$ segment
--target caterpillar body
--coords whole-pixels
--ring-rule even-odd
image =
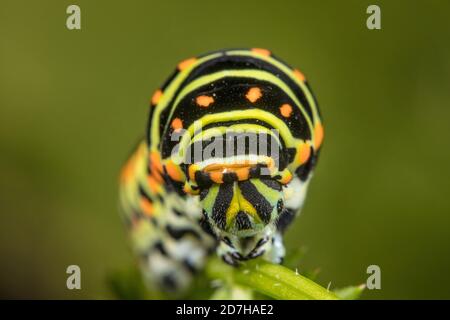
[[[282,236],[286,228],[300,211],[323,139],[323,128],[316,100],[303,74],[275,57],[270,51],[263,49],[237,49],[218,51],[182,61],[166,82],[152,96],[146,136],[123,167],[120,180],[120,204],[122,215],[130,235],[132,246],[140,262],[143,274],[151,287],[162,290],[179,292],[188,288],[193,276],[202,269],[209,255],[215,252],[227,263],[234,265],[240,261],[259,257],[275,263],[281,263],[285,253]]]

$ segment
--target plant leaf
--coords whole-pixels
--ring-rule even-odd
[[[335,289],[334,292],[340,299],[347,300],[355,300],[359,298],[363,292],[366,287],[364,284],[362,284],[358,286],[350,286],[338,289]]]
[[[210,259],[206,269],[207,275],[212,279],[221,279],[251,288],[270,297],[277,299],[292,300],[308,300],[312,299],[325,300],[334,300],[339,298],[335,294],[322,287],[316,283],[297,273],[283,266],[269,263],[265,261],[259,260],[243,263],[238,267],[232,267],[225,264],[221,261],[217,259]]]

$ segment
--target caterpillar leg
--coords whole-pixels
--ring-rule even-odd
[[[272,228],[268,228],[264,233],[258,235],[242,238],[228,236],[224,237],[220,242],[216,250],[219,257],[227,263],[231,265],[237,265],[241,261],[252,259],[262,256],[266,260],[275,263],[281,263],[283,257],[285,252],[282,242],[282,237],[281,233],[272,231]]]
[[[272,238],[271,243],[271,245],[264,255],[264,259],[273,263],[280,264],[282,263],[285,256],[285,249],[281,232],[277,232]]]
[[[193,277],[203,268],[207,254],[204,248],[194,241],[184,240],[183,241],[167,243],[158,242],[141,258],[140,265],[146,281],[150,288],[156,289],[170,293],[182,293],[189,288]]]

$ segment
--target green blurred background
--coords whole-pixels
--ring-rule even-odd
[[[117,210],[117,175],[121,165],[139,137],[144,134],[149,97],[182,59],[216,49],[232,47],[265,47],[306,74],[320,103],[326,130],[325,144],[303,213],[286,235],[288,249],[306,245],[309,250],[300,268],[309,269],[320,267],[319,283],[336,287],[365,282],[367,265],[378,264],[382,272],[382,290],[365,291],[364,299],[450,298],[450,147],[450,42],[449,1],[216,1],[2,1],[0,11],[0,295],[4,298],[111,298],[104,280],[108,273],[129,267],[133,260],[128,248]],[[65,26],[67,6],[73,2],[81,7],[82,31],[68,31]],[[82,271],[82,291],[66,290],[66,266],[78,264]],[[382,12],[382,30],[367,30],[366,9],[369,4],[379,4]]]

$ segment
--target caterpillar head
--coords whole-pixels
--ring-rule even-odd
[[[277,231],[276,224],[284,206],[283,185],[288,184],[292,176],[291,172],[288,167],[289,154],[283,149],[283,145],[273,132],[268,133],[266,129],[256,128],[250,124],[233,124],[225,131],[207,129],[198,133],[189,142],[183,143],[178,151],[181,155],[181,166],[186,178],[184,182],[184,192],[193,195],[199,195],[201,206],[203,210],[204,220],[219,240],[223,240],[229,247],[222,256],[232,251],[246,258],[251,258],[253,250],[262,243],[268,243]],[[196,151],[201,152],[199,157]],[[238,126],[244,127],[239,130]],[[210,134],[212,138],[207,139]]]
[[[228,234],[240,238],[251,237],[262,232],[273,225],[283,208],[284,202],[281,183],[271,178],[254,178],[249,180],[225,182],[221,184],[213,184],[208,188],[203,189],[200,194],[200,200],[205,214],[209,222],[216,234]]]
[[[284,170],[280,170],[278,159],[271,154],[258,154],[254,152],[248,152],[251,148],[241,148],[246,152],[240,153],[234,153],[228,157],[210,157],[203,161],[190,164],[184,168],[188,178],[184,186],[185,193],[198,194],[203,211],[204,219],[217,237],[229,245],[227,253],[231,250],[245,258],[251,258],[256,247],[271,240],[277,230],[276,225],[278,219],[284,208],[284,199],[283,186],[289,182],[292,176],[290,171],[284,165]],[[281,149],[278,144],[273,144],[275,150]]]

